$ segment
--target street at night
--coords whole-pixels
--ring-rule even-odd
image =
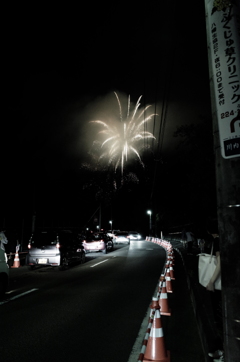
[[[177,293],[169,296],[174,315],[162,318],[166,335],[166,343],[171,355],[164,356],[164,362],[238,362],[239,343],[240,213],[240,17],[239,0],[159,1],[151,0],[147,2],[128,2],[72,4],[5,4],[4,11],[2,86],[3,115],[1,124],[0,291],[0,361],[86,361],[137,362],[154,361],[154,357],[139,356],[149,316],[149,309],[162,272],[166,278],[166,251],[162,245],[156,245],[155,240],[173,240],[173,248],[178,258],[176,269],[181,277],[179,282],[173,279]],[[198,261],[210,257],[215,269],[207,274],[207,282],[202,283]],[[150,327],[147,333],[160,334],[161,328]],[[79,262],[63,270],[72,259]],[[131,235],[141,235],[128,244]],[[158,304],[165,292],[159,291]],[[86,253],[90,249],[103,252]],[[116,244],[119,239],[127,244]],[[45,245],[41,237],[49,240]]]
[[[45,267],[39,267],[32,271],[25,266],[10,270],[10,281],[9,292],[0,303],[1,323],[1,335],[0,350],[3,361],[15,362],[22,358],[26,361],[39,361],[50,360],[55,361],[76,360],[93,362],[98,361],[136,361],[141,350],[142,344],[148,324],[150,305],[157,289],[166,258],[165,249],[155,244],[142,240],[133,242],[128,246],[116,245],[115,250],[105,255],[98,253],[87,254],[86,263],[81,265],[74,265],[62,272],[57,268]],[[199,340],[196,323],[187,329],[181,324],[184,320],[187,311],[191,311],[187,325],[193,323],[194,317],[189,297],[185,301],[186,278],[179,279],[175,304],[184,304],[186,310],[174,318],[176,322],[178,316],[179,326],[170,321],[171,317],[163,316],[164,330],[167,348],[171,348],[171,361],[186,361],[186,356],[193,360],[201,362],[202,355],[194,356]],[[185,335],[192,347],[187,349],[182,343],[177,342],[177,331],[185,328],[181,333]],[[172,301],[169,295],[169,303]]]

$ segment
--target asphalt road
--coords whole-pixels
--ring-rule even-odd
[[[13,362],[21,360],[34,362],[51,361],[103,361],[127,362],[140,331],[142,322],[147,315],[147,311],[159,280],[165,260],[165,253],[164,249],[155,244],[144,241],[133,241],[130,246],[115,246],[115,250],[105,255],[98,253],[87,254],[86,264],[80,265],[74,265],[65,271],[59,271],[58,268],[44,267],[31,271],[25,266],[15,269],[10,269],[10,280],[9,293],[4,300],[0,300],[0,360],[4,362]]]

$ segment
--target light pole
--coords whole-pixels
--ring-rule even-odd
[[[109,221],[109,222],[111,226],[111,232],[113,230],[112,227],[112,220]]]
[[[153,211],[149,210],[148,209],[147,214],[149,214],[149,232],[151,236],[152,224],[151,217],[152,213],[152,212]]]

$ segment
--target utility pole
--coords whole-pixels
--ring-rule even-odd
[[[221,264],[222,292],[223,326],[225,361],[238,362],[240,354],[240,314],[239,310],[240,300],[240,38],[239,34],[240,24],[240,17],[239,1],[220,2],[216,3],[212,0],[205,0],[206,20],[211,98],[212,110],[216,173],[217,211],[220,242]]]

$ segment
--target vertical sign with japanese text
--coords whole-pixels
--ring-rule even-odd
[[[208,43],[210,47],[215,97],[222,157],[227,158],[240,157],[240,34],[240,11],[238,1],[230,0],[205,0],[205,5],[207,13],[209,30],[208,35]]]

